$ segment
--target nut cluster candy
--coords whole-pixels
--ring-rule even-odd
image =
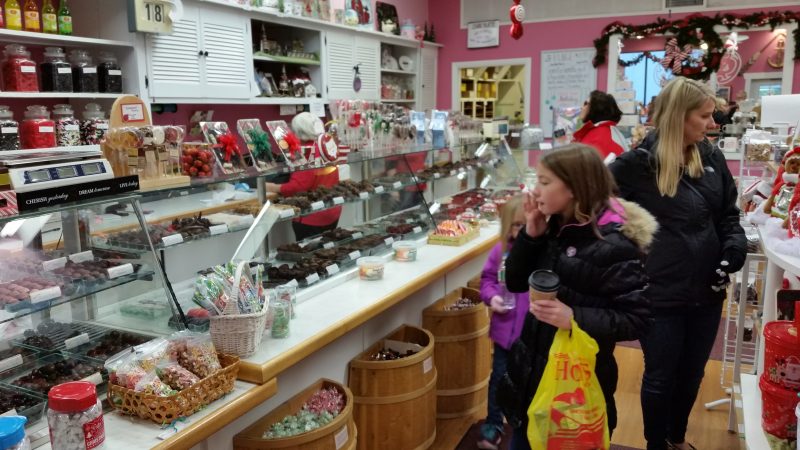
[[[480,302],[472,300],[468,298],[459,298],[455,303],[445,306],[444,309],[446,311],[456,311],[461,310],[468,309],[480,304]]]

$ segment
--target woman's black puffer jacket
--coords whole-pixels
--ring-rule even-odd
[[[647,296],[655,310],[723,302],[726,293],[724,289],[716,293],[712,288],[719,279],[716,270],[723,259],[729,262],[728,270],[731,274],[742,268],[746,255],[746,237],[740,222],[740,212],[736,205],[738,197],[736,185],[728,169],[725,156],[707,141],[697,144],[704,169],[703,176],[697,179],[684,175],[674,197],[661,196],[656,183],[656,159],[657,133],[650,133],[639,149],[623,154],[609,167],[619,187],[621,197],[640,205],[649,211],[660,224],[650,251],[646,267],[650,282]]]
[[[609,425],[612,430],[616,423],[615,405],[613,399],[617,381],[617,368],[613,353],[616,341],[637,340],[646,330],[650,316],[649,303],[644,294],[647,279],[643,265],[643,256],[658,226],[653,217],[642,208],[630,202],[619,201],[625,213],[618,214],[610,209],[605,212],[598,223],[600,239],[591,225],[571,225],[560,227],[551,220],[547,232],[541,237],[531,238],[522,229],[506,261],[507,288],[514,293],[528,290],[528,278],[534,270],[549,269],[559,275],[561,283],[557,298],[572,308],[577,325],[596,340],[599,346],[596,365],[596,375],[606,397],[609,416]],[[498,402],[509,424],[516,428],[527,422],[527,409],[533,398],[545,367],[556,330],[553,326],[539,321],[528,312],[520,339],[513,344],[510,352],[507,371],[498,390]]]

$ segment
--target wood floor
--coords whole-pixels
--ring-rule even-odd
[[[724,405],[709,411],[704,408],[704,403],[726,397],[720,383],[721,361],[710,360],[706,368],[706,375],[703,381],[699,395],[690,419],[687,440],[695,445],[700,450],[739,450],[740,440],[737,435],[727,432],[728,414],[728,406]],[[643,369],[642,350],[617,346],[615,353],[618,363],[620,376],[616,396],[618,412],[618,425],[611,441],[616,444],[643,449],[646,444],[643,437],[639,394]],[[437,438],[431,450],[454,450],[472,423],[484,417],[482,413],[477,416],[446,420],[438,420],[437,425]]]

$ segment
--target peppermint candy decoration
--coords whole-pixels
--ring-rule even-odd
[[[522,37],[523,33],[523,29],[522,24],[525,18],[525,10],[524,6],[520,4],[520,0],[514,0],[514,5],[511,6],[510,11],[510,17],[512,24],[510,31],[511,37],[518,40]]]

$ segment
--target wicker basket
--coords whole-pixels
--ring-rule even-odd
[[[478,228],[470,227],[470,230],[466,233],[456,237],[439,235],[433,233],[428,236],[428,245],[460,246],[478,237],[480,233]]]
[[[121,386],[109,384],[108,391],[108,400],[112,407],[124,414],[137,416],[143,419],[150,420],[158,424],[170,423],[179,418],[189,416],[210,403],[220,398],[234,389],[234,384],[238,374],[240,362],[237,356],[218,353],[218,357],[223,368],[173,396],[164,397],[136,392]]]
[[[245,357],[253,354],[261,342],[265,328],[269,305],[266,301],[261,312],[252,314],[239,314],[237,297],[238,289],[236,289],[225,307],[224,314],[210,317],[210,331],[211,337],[217,351],[224,353]],[[247,261],[237,264],[237,270],[234,280],[240,280],[242,271],[247,269]]]

